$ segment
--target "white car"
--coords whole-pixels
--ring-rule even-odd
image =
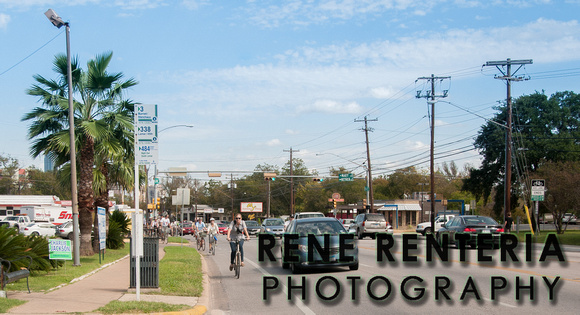
[[[55,236],[55,227],[53,224],[49,223],[31,223],[21,229],[22,234],[26,236],[34,235],[35,236],[43,236],[48,237]]]
[[[571,213],[565,213],[562,220],[562,221],[565,225],[566,223],[575,225],[577,223],[577,219],[576,215],[575,215]]]

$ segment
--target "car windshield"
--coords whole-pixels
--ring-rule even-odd
[[[192,227],[192,223],[185,223],[184,222],[183,227],[189,228],[187,227]]]
[[[381,214],[368,214],[366,218],[366,220],[373,221],[377,221],[381,222],[386,221],[383,215]]]
[[[280,219],[274,219],[270,220],[265,220],[264,223],[265,226],[275,226],[284,225],[284,222]]]
[[[466,217],[468,218],[464,218],[466,225],[475,225],[480,224],[478,225],[490,224],[497,225],[498,223],[494,220],[492,218],[486,217]]]
[[[7,217],[3,220],[6,221],[11,221],[18,220],[18,217],[14,216],[11,216]]]
[[[296,232],[301,236],[305,236],[309,234],[319,235],[330,234],[335,234],[346,233],[346,231],[340,222],[336,221],[326,221],[322,222],[318,221],[308,222],[298,223],[296,226]]]
[[[219,223],[218,226],[224,228],[228,227],[227,226],[227,225],[223,223]]]
[[[246,221],[246,225],[249,226],[259,226],[257,222],[255,221]]]

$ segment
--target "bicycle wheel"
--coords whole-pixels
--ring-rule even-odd
[[[214,243],[212,249],[212,255],[216,255],[215,254],[217,243]]]
[[[201,246],[202,251],[205,251],[205,241],[206,240],[202,239]]]
[[[238,249],[238,252],[236,253],[235,266],[235,277],[239,279],[241,270],[241,254]]]

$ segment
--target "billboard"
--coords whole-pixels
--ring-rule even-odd
[[[262,212],[263,210],[263,203],[261,202],[241,202],[240,211],[243,212]]]

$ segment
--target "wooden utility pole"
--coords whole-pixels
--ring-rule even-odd
[[[513,77],[525,64],[531,64],[533,63],[532,59],[520,60],[512,60],[508,58],[506,61],[489,61],[483,66],[494,66],[504,75],[500,76],[495,76],[496,79],[506,80],[507,88],[506,111],[507,109],[505,156],[505,167],[504,190],[504,223],[505,220],[511,212],[511,176],[512,166],[511,168],[512,160],[512,111],[511,88],[511,81],[521,81],[525,79],[522,77]],[[511,71],[511,65],[519,65],[519,67],[512,75]],[[506,71],[499,67],[506,67]]]
[[[353,120],[356,122],[365,122],[365,127],[361,129],[365,132],[366,145],[367,157],[368,184],[369,194],[368,203],[370,206],[370,213],[375,213],[374,204],[374,198],[372,184],[373,181],[372,178],[371,163],[370,156],[369,141],[368,132],[374,130],[368,127],[368,121],[378,121],[378,119],[367,119],[366,115],[363,120]]]
[[[435,234],[435,196],[434,173],[434,147],[435,115],[435,108],[436,98],[442,98],[447,97],[448,91],[444,89],[443,94],[435,95],[435,80],[439,80],[450,79],[450,76],[444,77],[435,77],[433,74],[429,77],[421,77],[416,80],[426,80],[431,82],[431,91],[427,91],[427,93],[422,95],[419,91],[416,97],[419,98],[423,97],[429,100],[426,102],[431,105],[431,134],[430,157],[430,198],[431,202],[430,205],[431,207],[430,212],[431,232]]]
[[[295,216],[294,215],[294,193],[293,174],[293,160],[292,153],[295,152],[299,152],[299,150],[293,150],[292,147],[288,150],[282,150],[285,152],[289,152],[290,154],[290,207],[291,217]]]

